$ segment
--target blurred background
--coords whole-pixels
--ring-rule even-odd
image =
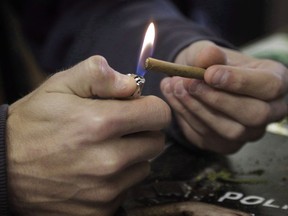
[[[221,36],[238,46],[243,45],[260,38],[280,30],[288,25],[288,15],[287,11],[288,7],[288,0],[208,0],[189,0],[184,3],[181,1],[174,0],[175,3],[184,11],[186,15],[203,24],[209,26]],[[192,8],[190,12],[188,8]]]

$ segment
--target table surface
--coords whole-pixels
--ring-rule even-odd
[[[179,145],[172,144],[168,146],[165,152],[152,162],[152,174],[145,182],[135,188],[128,197],[126,204],[126,208],[132,208],[152,206],[190,201],[198,201],[241,211],[254,215],[269,216],[288,216],[288,192],[287,188],[288,180],[288,137],[279,135],[272,134],[267,132],[265,136],[256,142],[246,144],[242,149],[233,155],[225,156],[209,152],[198,151],[192,152]]]

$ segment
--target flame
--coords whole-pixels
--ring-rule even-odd
[[[153,54],[154,45],[155,35],[155,27],[153,22],[151,22],[147,29],[144,39],[140,55],[138,61],[136,74],[140,76],[144,76],[146,72],[144,65],[145,64],[145,60]]]

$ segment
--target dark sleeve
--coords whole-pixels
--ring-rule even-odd
[[[0,215],[3,216],[7,216],[9,215],[7,187],[7,171],[6,152],[6,147],[5,142],[6,132],[5,134],[6,126],[6,121],[7,115],[8,105],[3,105],[1,106],[0,107]]]

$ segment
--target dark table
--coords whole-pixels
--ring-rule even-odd
[[[189,151],[180,145],[170,143],[165,152],[152,162],[152,174],[145,182],[133,189],[127,200],[124,208],[129,209],[140,208],[144,209],[152,206],[171,205],[178,203],[197,202],[219,206],[226,208],[239,210],[253,215],[270,216],[288,216],[288,137],[267,132],[263,138],[256,142],[246,144],[242,149],[233,155],[225,156],[209,152],[201,151]],[[182,212],[179,216],[187,216],[192,214]],[[160,213],[159,216],[170,214]],[[159,214],[150,214],[154,216]],[[148,215],[147,211],[144,215]],[[175,216],[179,215],[171,214]]]

